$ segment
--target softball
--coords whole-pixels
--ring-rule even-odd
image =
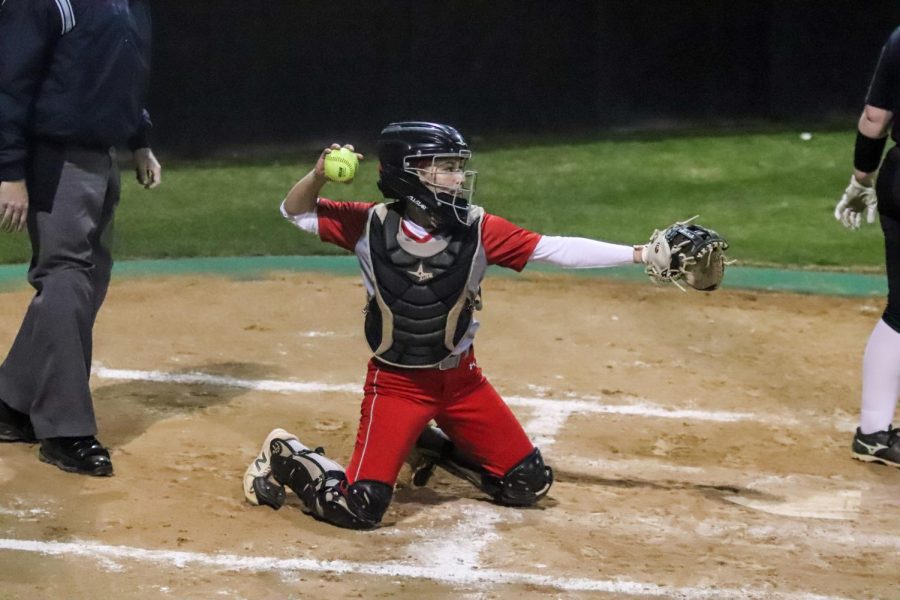
[[[346,148],[342,148],[332,151],[324,157],[324,173],[327,179],[336,182],[348,182],[354,178],[358,164],[358,160],[355,153]]]

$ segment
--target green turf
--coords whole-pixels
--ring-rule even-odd
[[[476,203],[519,224],[546,234],[580,235],[629,244],[645,240],[653,228],[700,213],[700,222],[719,230],[732,244],[731,255],[745,264],[767,265],[877,268],[883,262],[881,233],[876,224],[856,233],[844,230],[832,219],[833,206],[849,177],[854,135],[851,125],[846,132],[814,132],[811,141],[801,141],[798,132],[663,137],[552,144],[548,143],[511,145],[476,152],[472,165],[479,171]],[[311,167],[316,154],[305,151],[288,160],[191,163],[165,160],[164,184],[150,193],[135,185],[128,172],[117,219],[116,254],[119,259],[259,255],[330,254],[341,252],[287,225],[277,212],[279,202],[291,185]],[[322,194],[337,199],[377,200],[375,160],[363,161],[357,180],[348,185],[330,184]],[[0,236],[0,263],[23,262],[29,257],[26,235]],[[490,139],[480,145],[490,148]]]
[[[270,277],[272,273],[285,271],[324,272],[333,275],[359,276],[359,264],[354,256],[296,256],[218,257],[136,260],[117,262],[114,269],[115,279],[167,275],[200,274],[222,276],[238,280],[251,280]],[[727,269],[724,288],[851,296],[884,296],[888,289],[883,274],[839,272],[732,266]],[[527,276],[559,275],[564,274],[577,277],[600,277],[625,281],[648,281],[642,267],[634,265],[612,269],[582,269],[568,270],[541,264],[528,265]],[[26,265],[0,265],[0,292],[26,288]],[[495,266],[490,268],[491,277],[520,277],[515,272]]]

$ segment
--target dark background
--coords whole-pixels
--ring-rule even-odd
[[[352,2],[285,0],[156,0],[154,66],[150,107],[155,122],[155,144],[197,155],[210,154],[221,146],[318,142],[338,136],[371,136],[392,119],[440,120],[480,134],[596,133],[624,129],[745,126],[749,123],[800,123],[847,126],[861,109],[868,81],[885,38],[900,22],[900,0],[783,1],[757,0],[572,0],[568,1],[452,0],[359,0]]]

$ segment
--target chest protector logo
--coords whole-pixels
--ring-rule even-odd
[[[425,271],[423,267],[423,262],[420,262],[417,271],[407,271],[408,274],[415,276],[420,284],[431,279],[435,276],[433,273]]]
[[[404,249],[398,240],[401,216],[392,206],[371,211],[368,227],[368,242],[374,277],[375,293],[369,298],[366,314],[365,330],[367,341],[374,354],[382,361],[397,366],[417,368],[434,367],[447,357],[465,335],[471,325],[483,268],[477,273],[475,267],[481,246],[481,217],[467,227],[458,229],[443,249],[428,257],[415,256]]]

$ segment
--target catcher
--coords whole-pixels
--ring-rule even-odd
[[[306,513],[337,526],[364,530],[378,525],[390,503],[398,473],[411,450],[418,457],[414,483],[424,484],[435,465],[466,479],[498,503],[511,506],[532,506],[547,494],[553,482],[553,472],[477,364],[473,341],[479,325],[474,313],[481,307],[480,285],[488,265],[499,265],[519,271],[532,261],[573,268],[609,267],[643,262],[654,280],[683,282],[708,291],[719,285],[724,269],[725,242],[712,231],[682,222],[653,236],[649,245],[625,246],[582,238],[545,236],[523,229],[472,204],[476,172],[465,169],[472,152],[461,134],[450,126],[421,122],[401,122],[386,126],[378,139],[379,188],[388,203],[336,202],[318,196],[325,183],[324,157],[339,145],[324,150],[313,170],[295,184],[281,205],[282,215],[299,228],[357,254],[366,291],[365,336],[373,355],[369,360],[355,448],[346,469],[282,429],[272,430],[245,474],[242,488],[249,503],[279,508],[285,501],[285,486],[299,497]]]

